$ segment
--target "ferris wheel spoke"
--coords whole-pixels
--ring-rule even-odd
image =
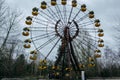
[[[79,26],[78,25],[74,23],[73,25],[73,21],[70,26],[69,27],[69,28],[74,29],[80,29],[78,28]]]
[[[90,49],[94,49],[92,50],[97,49],[97,46],[88,42],[84,39],[81,41],[80,39],[76,39],[79,43],[79,45],[84,44],[84,46],[88,47],[88,45],[91,45],[93,47]]]
[[[58,15],[55,13],[57,12],[53,12],[55,11],[51,9],[53,8],[49,7],[50,11],[52,11],[52,12],[57,19],[59,20],[60,19]]]
[[[53,19],[54,18],[57,22],[59,19],[58,20],[54,17],[54,13],[51,13],[49,9],[47,9],[47,10],[50,15],[50,17],[51,15]]]
[[[33,37],[30,39],[38,38],[36,37],[41,37],[45,36],[49,34],[53,34],[54,30],[53,32],[49,32],[48,34],[44,33],[46,34],[41,34]]]
[[[98,32],[96,30],[92,29],[90,30],[89,28],[87,31],[87,28],[82,29],[81,27],[80,31],[81,33],[90,32],[88,33],[93,32],[93,33]],[[74,29],[70,32],[76,32],[76,29]]]
[[[38,36],[36,39],[32,38],[34,42],[35,41],[43,39],[48,38],[48,36],[47,34],[46,36],[38,38]],[[50,36],[54,36],[56,34],[51,34],[53,35],[49,35]]]
[[[89,39],[87,40],[91,40],[95,42],[96,42],[98,41],[94,39],[89,36],[86,35],[84,36],[83,37]],[[78,35],[79,39],[80,38],[83,36]]]
[[[84,33],[88,32],[89,33],[96,33],[98,31],[94,30],[93,30],[81,29],[80,33],[81,32]]]
[[[47,16],[50,20],[51,18],[51,22],[52,20],[56,22],[58,20],[56,20],[52,17],[46,13],[41,10],[40,12]]]
[[[86,18],[87,18],[88,14],[83,15],[85,16],[79,17],[81,18],[75,21],[78,23],[82,21]]]
[[[44,31],[54,31],[52,30],[46,30],[40,29],[42,30],[29,30],[34,32],[34,31],[38,32],[37,31],[39,32]]]
[[[68,23],[70,22],[71,17],[73,9],[73,7],[71,7],[71,9],[68,19]],[[68,25],[68,24],[67,24],[67,25]]]
[[[46,31],[54,31],[54,28],[51,26],[45,27],[39,26],[41,27],[30,27],[30,31],[43,31],[41,30]]]
[[[50,9],[49,12],[50,10],[53,14],[53,17],[54,15],[56,19],[57,17],[57,21],[61,19],[61,18],[58,11],[57,10],[55,11],[57,12],[53,12],[56,10],[51,10],[53,9],[50,7],[48,8]],[[60,24],[62,27],[63,23],[63,22],[61,22]],[[56,9],[56,7],[54,8]],[[58,15],[57,16],[57,14],[58,14]]]
[[[46,23],[44,22],[54,25],[56,24],[52,22],[47,20],[40,19],[35,17],[34,19],[37,20],[41,21],[39,22],[43,22]]]
[[[46,26],[48,26],[48,24],[45,24],[41,22],[36,21],[32,21],[34,22],[41,25]]]
[[[78,57],[79,60],[78,59],[79,63],[82,63],[82,58],[84,58],[84,56],[83,57],[80,51],[78,51],[78,49],[76,47],[75,43],[74,43],[74,49],[75,49],[76,55]],[[80,49],[80,48],[79,49]]]
[[[87,59],[85,55],[81,55],[83,54],[83,51],[80,50],[78,54],[75,55],[78,56],[79,60],[79,61],[82,65]],[[82,49],[81,47],[80,49]],[[77,48],[76,50],[78,50]],[[74,47],[75,47],[75,46],[74,45]]]
[[[88,30],[89,33],[94,33],[98,31],[90,31]],[[87,31],[82,31],[85,32]]]
[[[40,14],[38,14],[42,16],[40,17],[43,18],[47,20],[47,21],[51,21],[49,22],[56,24],[53,22],[57,22],[55,21],[50,18],[43,16],[45,15]]]
[[[78,45],[79,43],[76,41],[74,41],[74,42],[78,48],[78,49],[82,49],[80,50],[81,52],[84,56],[85,57],[86,57],[90,54],[87,54],[85,49],[82,44]],[[82,57],[83,57],[83,56],[82,55]]]
[[[70,35],[72,38],[76,33],[75,32],[77,31],[72,31],[71,30]]]
[[[85,36],[79,36],[78,34],[78,38],[82,38],[80,39],[85,40],[87,39],[91,41],[94,41],[96,44],[97,40],[94,40],[92,37],[84,35]]]
[[[49,35],[53,35],[53,34],[54,31],[46,34],[45,32],[45,34],[41,34],[36,36],[32,36],[31,40],[32,39],[33,39],[41,37],[48,36],[49,33]]]
[[[89,30],[93,30],[97,31],[97,29],[95,28],[88,28],[84,27],[86,28],[82,27],[78,29]]]
[[[53,15],[49,9],[47,9],[48,13],[57,21],[60,19],[58,18],[57,20],[54,15],[55,15],[53,12]],[[62,22],[61,26],[63,24]]]
[[[67,23],[67,19],[66,10],[66,6],[63,6],[64,18],[64,22]]]
[[[87,61],[88,56],[92,56],[88,53],[90,52],[87,52],[87,47],[84,46],[87,46],[83,44],[79,42],[80,43],[75,42],[78,44],[80,45],[78,45],[80,49],[84,49],[80,52],[84,55],[84,58],[86,58]],[[83,57],[82,54],[81,56]]]
[[[77,29],[79,26],[77,23],[73,22],[74,20],[72,21],[72,23],[69,25],[69,28],[73,29],[74,28]],[[77,26],[75,27],[75,26]],[[73,24],[74,23],[74,24]]]
[[[61,20],[65,26],[65,24],[64,19],[62,13],[60,12],[62,12],[57,4],[57,7],[55,8],[57,8],[61,18]]]
[[[56,10],[60,20],[61,20],[61,26],[65,25],[64,24],[64,23],[60,15],[60,13],[57,8],[56,6],[55,9]]]
[[[76,28],[73,26],[75,26],[72,22],[69,27],[70,28]]]
[[[79,33],[90,37],[96,39],[100,39],[98,37],[88,34],[88,31],[84,31],[84,34],[81,30]],[[79,35],[78,34],[78,36],[79,36]]]
[[[76,14],[73,18],[73,20],[75,20],[77,16],[78,16],[81,11],[80,9],[77,14],[76,12]]]
[[[83,55],[79,55],[79,52],[76,47],[77,47],[75,44],[75,42],[73,45],[75,53],[77,54],[74,54],[78,57],[78,61],[81,62],[81,57],[79,57]]]
[[[43,48],[52,42],[58,37],[55,36],[53,37],[38,47],[37,50],[39,50]]]
[[[47,29],[54,30],[54,27],[52,26],[47,27],[43,26],[38,26],[40,27],[35,26],[37,27],[29,27],[30,31],[35,30],[40,30],[38,29],[46,30],[50,31]]]
[[[32,21],[34,22],[41,25],[48,26],[50,25],[47,23],[45,24],[41,22],[36,21]]]
[[[82,54],[79,55],[83,57],[83,55],[86,56],[88,55],[82,52],[85,50],[83,46],[82,48],[82,45],[78,45],[78,44],[75,40],[74,43],[76,46],[76,48],[81,49],[79,50]]]
[[[74,26],[69,29],[72,31],[76,31],[78,29],[74,28]]]
[[[59,31],[59,32],[62,36],[64,33],[63,31]]]
[[[60,20],[62,19],[62,18],[59,11],[58,10],[58,9],[55,5],[55,9]],[[63,25],[63,22],[62,23]]]
[[[94,21],[90,21],[92,20],[85,22],[77,24],[79,25],[88,24],[92,23],[93,25]]]
[[[83,27],[87,27],[93,25],[93,23],[88,23],[90,24],[83,24],[85,25],[79,24],[79,26]]]
[[[46,61],[47,58],[56,46],[60,40],[60,37],[53,46],[45,58]]]

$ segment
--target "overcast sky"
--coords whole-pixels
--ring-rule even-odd
[[[87,5],[87,7],[89,10],[93,10],[95,12],[95,16],[102,21],[101,22],[103,28],[105,32],[105,36],[104,37],[105,41],[105,45],[111,46],[115,46],[115,42],[113,38],[115,31],[113,30],[113,26],[117,25],[119,23],[115,21],[117,20],[115,19],[117,19],[119,15],[120,18],[120,0],[76,0],[80,3],[83,3]],[[7,4],[10,5],[11,8],[14,9],[19,9],[22,13],[23,11],[23,15],[26,16],[31,15],[31,9],[36,6],[37,7],[41,6],[40,5],[40,2],[44,0],[6,0]]]

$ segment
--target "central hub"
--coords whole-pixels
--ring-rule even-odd
[[[69,35],[69,27],[67,25],[64,29],[64,37],[66,37],[66,39]]]
[[[79,32],[79,28],[77,27],[79,27],[77,23],[74,21],[70,22],[70,25],[68,22],[68,25],[64,25],[61,21],[62,20],[58,20],[55,25],[55,29],[56,35],[60,37],[61,38],[68,38],[69,36],[70,40],[72,40],[77,37]]]

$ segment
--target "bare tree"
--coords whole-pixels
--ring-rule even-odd
[[[15,57],[14,58],[18,56],[19,55],[15,56],[14,55],[15,54],[17,53],[14,51],[19,51],[15,49],[18,49],[18,46],[22,46],[18,44],[23,42],[20,39],[19,41],[19,36],[17,35],[21,34],[19,30],[20,30],[19,25],[21,18],[21,13],[16,10],[13,11],[6,5],[4,0],[0,0],[0,43],[1,41],[0,46],[0,76],[7,76],[7,75],[11,76],[11,73],[12,75],[14,64],[13,66],[15,59],[14,61],[13,56]],[[21,52],[17,52],[18,54]]]
[[[1,44],[0,48],[0,52],[1,56],[0,59],[3,55],[4,56],[10,55],[9,56],[14,54],[12,53],[10,53],[9,48],[12,47],[13,43],[13,41],[16,45],[20,42],[16,42],[21,40],[18,39],[18,36],[20,33],[19,29],[20,31],[19,25],[21,18],[21,13],[19,12],[17,12],[17,10],[12,11],[8,6],[7,7],[4,1],[5,0],[1,0],[0,3],[1,4],[0,7],[0,26],[1,24],[0,29],[1,31],[0,32],[1,36],[0,34],[0,43],[1,41],[0,46]]]
[[[4,30],[6,34],[5,34],[4,40],[1,46],[1,47],[4,47],[8,39],[11,38],[11,36],[15,36],[21,33],[18,33],[19,27],[18,27],[18,24],[20,20],[20,16],[21,14],[14,11],[12,12],[8,9],[7,11],[8,11],[8,14],[6,15],[7,17],[6,17],[6,21],[5,21],[6,22],[4,27]],[[13,38],[13,37],[12,37]],[[15,38],[15,37],[14,38]]]

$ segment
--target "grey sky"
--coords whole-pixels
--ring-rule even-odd
[[[115,32],[113,29],[113,25],[114,26],[118,24],[115,19],[116,17],[120,16],[119,11],[120,13],[120,0],[76,0],[80,3],[83,3],[87,5],[87,7],[89,10],[93,10],[95,13],[96,18],[100,19],[101,20],[102,28],[104,29],[105,33],[104,40],[105,38],[105,45],[114,46],[115,46],[115,42],[113,38],[114,38],[113,36]],[[31,14],[31,9],[36,6],[37,7],[41,6],[40,5],[40,2],[44,0],[6,0],[7,4],[9,4],[11,8],[12,7],[14,9],[18,8],[19,9],[22,11],[24,16],[32,15]]]

